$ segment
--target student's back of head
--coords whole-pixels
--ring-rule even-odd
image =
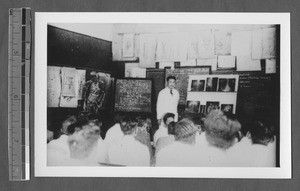
[[[204,126],[206,133],[207,140],[210,144],[214,146],[222,149],[226,149],[232,146],[235,142],[238,137],[238,133],[241,128],[241,125],[235,117],[235,115],[231,113],[228,113],[217,110],[213,110],[213,111],[209,113],[206,117],[204,121]]]

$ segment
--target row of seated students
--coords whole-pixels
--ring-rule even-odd
[[[198,116],[191,118],[184,118],[175,124],[174,119],[174,114],[169,113],[165,114],[159,128],[155,133],[153,139],[153,145],[151,144],[149,130],[151,124],[151,120],[147,118],[139,116],[123,116],[118,119],[117,123],[106,132],[105,139],[100,137],[101,123],[93,118],[78,119],[74,116],[67,118],[62,125],[62,135],[57,139],[50,141],[47,145],[47,161],[48,165],[91,165],[142,166],[205,167],[275,167],[276,163],[276,140],[272,126],[264,124],[262,121],[255,120],[249,125],[251,127],[245,136],[242,135],[240,122],[236,119],[235,115],[217,110],[214,110],[206,116]]]

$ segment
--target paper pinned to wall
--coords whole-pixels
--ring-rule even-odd
[[[183,61],[187,60],[188,48],[188,40],[187,33],[174,33],[173,35],[172,33],[173,45],[173,61]]]
[[[136,78],[146,78],[146,69],[144,68],[132,68],[131,77]]]
[[[215,58],[205,59],[197,59],[197,66],[211,66],[211,70],[213,71],[217,70],[217,56],[213,57]]]
[[[77,92],[78,94],[78,78],[75,77],[74,80],[74,84],[75,96],[67,96],[61,95],[60,97],[60,101],[59,106],[61,107],[65,107],[76,108],[78,105]],[[76,74],[76,69],[74,72],[74,77]],[[63,70],[64,68],[61,70],[64,71],[66,71],[66,69],[64,70]],[[63,85],[64,87],[63,83],[64,84],[62,80],[62,87]],[[72,71],[70,70],[69,69],[69,68],[67,68],[67,70]],[[62,72],[62,76],[64,75]]]
[[[234,68],[235,66],[235,56],[218,56],[218,67],[221,68]]]
[[[86,70],[76,70],[76,78],[78,81],[78,94],[77,92],[78,97],[77,95],[78,100],[79,100],[83,99],[82,95],[83,91],[83,88],[86,81]]]
[[[119,34],[115,34],[113,39],[112,46],[112,51],[113,61],[121,61],[122,59],[122,43],[123,35]]]
[[[266,63],[265,72],[267,74],[276,73],[276,59],[266,59]]]
[[[135,68],[139,68],[140,63],[125,63],[125,77],[132,77],[132,69]]]
[[[252,31],[252,59],[262,59],[263,39],[263,33],[262,29],[256,29]]]
[[[140,54],[139,52],[140,66],[142,68],[155,68],[156,64],[156,59],[155,57],[156,53],[157,39],[156,35],[152,34],[141,34],[140,37]]]
[[[261,71],[261,64],[260,60],[254,60],[249,57],[241,56],[237,56],[236,59],[237,59],[237,63],[236,70],[239,71]]]
[[[160,62],[163,61],[173,61],[173,41],[173,36],[168,33],[164,34],[159,34],[157,38],[157,42],[156,57],[156,61]]]
[[[159,68],[164,69],[166,67],[171,67],[169,68],[174,69],[174,62],[159,62]]]
[[[263,28],[263,39],[262,54],[262,58],[266,59],[267,58],[275,58],[276,56],[276,29],[274,28]]]
[[[214,53],[214,39],[212,30],[206,30],[208,31],[203,31],[199,34],[198,49],[198,57],[201,58],[213,58],[215,54]]]
[[[74,68],[64,67],[61,69],[62,81],[62,93],[60,93],[64,96],[75,97],[76,95],[75,84],[76,86],[75,78],[76,80],[76,69]]]
[[[234,56],[240,56],[251,57],[252,36],[252,31],[244,31],[240,32],[234,32],[232,33],[231,42],[231,55]]]
[[[196,60],[197,59],[188,59],[190,60],[180,62],[180,66],[182,67],[183,66],[196,66],[197,65]]]
[[[130,34],[124,34],[123,37],[123,41],[122,45],[123,49],[123,57],[134,57],[134,42],[135,38],[133,33],[128,33]]]
[[[231,53],[231,33],[227,32],[215,31],[215,54],[218,55],[230,55]]]
[[[48,66],[47,69],[47,107],[59,107],[59,104],[61,92],[61,77],[60,73],[61,71],[61,67],[52,66]]]
[[[187,55],[188,59],[197,59],[198,57],[198,45],[199,33],[191,33],[187,34],[188,36],[187,53],[188,51]]]

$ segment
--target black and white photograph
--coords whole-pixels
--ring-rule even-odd
[[[221,92],[234,92],[235,88],[235,79],[230,79],[220,78],[219,80],[218,91]]]
[[[212,91],[214,91],[212,92],[217,91],[218,80],[219,79],[215,77],[213,78],[207,78],[206,87],[205,91],[209,91],[208,92]]]
[[[233,113],[233,104],[221,104],[221,111],[226,112]]]
[[[190,113],[199,113],[200,102],[198,101],[187,101],[186,107],[186,111]]]
[[[206,114],[208,114],[212,112],[214,110],[219,110],[219,104],[221,103],[218,102],[213,101],[209,102],[206,102]]]
[[[199,87],[199,80],[192,80],[191,87],[191,91],[198,91]]]
[[[210,18],[201,14],[172,14],[171,20],[166,17],[170,14],[154,13],[143,15],[121,13],[117,18],[113,13],[73,14],[57,13],[53,14],[39,13],[37,17],[36,32],[36,63],[40,63],[36,68],[35,81],[36,92],[35,109],[35,159],[37,176],[152,177],[196,177],[209,178],[213,177],[258,178],[287,176],[279,173],[290,162],[282,155],[289,151],[290,145],[284,145],[290,140],[289,131],[281,125],[285,118],[280,110],[291,105],[281,102],[286,97],[282,80],[286,79],[282,75],[287,75],[281,60],[288,55],[282,53],[286,44],[280,41],[286,34],[284,22],[270,19],[262,24],[256,24],[254,18],[240,14],[236,16],[224,14],[225,18],[212,14],[207,14],[214,18],[209,25],[206,19]],[[219,56],[229,56],[236,61],[237,67],[213,67],[214,64],[202,66],[187,66],[191,70],[208,67],[210,71],[197,74],[186,74],[185,70],[180,70],[182,78],[172,74],[173,68],[164,70],[172,70],[161,80],[157,80],[151,75],[146,75],[146,70],[157,69],[157,63],[186,62],[191,59],[207,63]],[[133,62],[138,70],[145,71],[145,76],[128,77],[125,65]],[[273,59],[273,73],[267,72],[263,68],[253,67],[252,62],[264,63],[268,59]],[[177,87],[181,80],[185,82],[186,86]],[[264,15],[258,14],[257,21],[264,19]],[[181,103],[184,94],[187,102]],[[172,167],[164,170],[160,167]],[[272,169],[279,170],[272,174]]]

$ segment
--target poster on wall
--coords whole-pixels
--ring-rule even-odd
[[[61,76],[60,71],[61,73],[61,67],[53,66],[48,66],[47,69],[47,107],[59,107],[59,104],[61,92]]]
[[[63,67],[61,71],[62,79],[62,90],[61,95],[67,97],[75,97],[76,95],[75,87],[76,85],[75,78],[76,80],[76,69],[74,68]]]
[[[131,34],[124,34],[123,37],[123,57],[134,57],[134,35],[133,33]]]

